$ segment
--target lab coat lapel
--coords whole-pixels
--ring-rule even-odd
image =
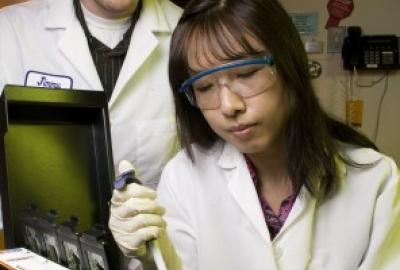
[[[299,193],[288,217],[280,231],[273,241],[274,246],[280,246],[288,254],[285,260],[285,265],[289,265],[284,269],[310,269],[310,263],[313,255],[315,242],[315,234],[317,222],[317,217],[319,204],[316,198],[313,197],[306,187],[303,186]],[[340,181],[343,181],[346,174],[346,165],[338,158],[336,158],[337,165]]]
[[[110,100],[109,105],[111,107],[124,88],[129,82],[141,66],[148,60],[152,53],[156,48],[159,42],[155,34],[159,32],[170,32],[171,30],[166,20],[163,12],[160,8],[158,2],[154,0],[144,0],[140,17],[135,27],[131,37],[131,42],[117,81]]]
[[[100,80],[97,73],[85,36],[79,24],[74,24],[74,26],[68,29],[65,35],[60,41],[59,45],[60,49],[64,54],[76,68],[77,70],[87,82],[90,86],[90,89],[97,90],[102,90],[103,88]]]
[[[58,45],[60,50],[70,62],[88,83],[90,89],[97,90],[102,90],[102,86],[92,59],[86,38],[78,20],[76,19],[73,7],[73,1],[53,1],[51,5],[49,5],[49,13],[45,26],[48,31],[60,30],[64,29],[64,33],[61,34]]]
[[[262,238],[266,240],[270,238],[269,232],[267,228],[256,190],[250,175],[243,155],[239,152],[230,144],[225,144],[225,146],[219,161],[219,165],[223,168],[224,175],[228,183],[228,188],[234,199],[245,215],[250,221]]]
[[[297,269],[308,269],[312,253],[314,242],[314,228],[316,220],[317,203],[315,198],[313,198],[306,188],[303,187],[297,198],[287,219],[283,227],[274,240],[274,243],[282,242],[283,249],[292,250],[291,254],[295,254],[295,256],[291,256],[290,261],[290,265],[294,266]]]
[[[298,195],[290,213],[283,227],[274,240],[273,243],[279,245],[285,246],[284,249],[289,249],[293,251],[289,253],[296,255],[290,257],[290,263],[291,267],[288,269],[310,269],[310,262],[314,250],[315,234],[317,223],[317,218],[319,203],[304,186],[303,186]],[[347,172],[345,164],[337,157],[335,160],[337,167],[340,181],[344,181]]]

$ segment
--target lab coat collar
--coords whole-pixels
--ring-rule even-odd
[[[348,159],[358,164],[363,165],[370,165],[372,166],[381,160],[383,157],[381,154],[370,148],[363,148],[349,144],[338,141],[336,142],[339,149],[339,155],[343,156],[343,158]],[[347,166],[345,162],[338,155],[335,161],[340,173],[343,175],[347,174]]]
[[[138,70],[151,55],[157,46],[159,42],[156,34],[162,32],[170,33],[172,30],[166,19],[166,16],[160,4],[157,0],[143,0],[143,5],[141,14],[132,34],[131,41],[128,51],[109,103],[110,108],[114,105],[121,92],[133,77]]]
[[[143,2],[143,6],[142,13],[141,15],[148,25],[150,30],[155,33],[160,32],[171,33],[172,29],[167,19],[162,6],[161,5],[158,0],[142,0]]]
[[[71,22],[75,20],[75,17],[73,5],[73,0],[55,0],[53,1],[47,1],[47,14],[44,25],[45,25],[45,29],[51,30],[54,29],[66,29],[71,23]]]
[[[317,201],[304,186],[303,186],[299,193],[286,221],[285,221],[284,225],[273,241],[274,246],[278,246],[289,245],[290,253],[295,256],[290,256],[291,265],[296,265],[296,269],[309,269],[308,267],[312,255],[312,251],[315,239],[316,213],[317,215],[318,205]]]
[[[48,1],[46,6],[48,13],[45,20],[45,28],[48,29],[67,28],[71,22],[75,20],[75,17],[73,5],[73,0],[55,0],[53,1]],[[166,15],[160,3],[156,0],[142,0],[143,5],[141,15],[141,19],[145,20],[148,27],[152,32],[163,32],[170,33],[172,32],[172,28],[166,19]]]
[[[302,188],[283,227],[276,237],[271,242],[269,232],[253,181],[247,168],[246,162],[242,154],[231,145],[226,143],[219,159],[218,164],[223,170],[227,182],[228,188],[232,196],[256,230],[265,241],[266,245],[273,254],[277,250],[284,248],[286,250],[290,244],[290,250],[296,251],[290,259],[293,263],[290,265],[296,265],[300,269],[307,269],[311,256],[310,252],[313,244],[313,230],[315,221],[316,205],[316,201],[307,190],[306,188]],[[289,234],[285,232],[291,229],[294,233]],[[272,270],[277,267],[270,265]],[[288,235],[294,236],[288,239]]]
[[[222,149],[222,150],[218,163],[219,166],[224,169],[231,169],[235,168],[237,165],[236,159],[237,161],[238,156],[242,156],[242,154],[232,145],[228,143],[224,143]]]
[[[376,163],[380,161],[383,157],[382,155],[375,151],[369,148],[362,148],[349,145],[345,144],[342,144],[342,148],[346,150],[342,152],[345,153],[345,157],[347,157],[359,164],[363,164],[366,165],[371,164],[371,165]]]
[[[223,169],[223,173],[227,182],[228,188],[232,196],[244,213],[249,218],[250,222],[260,234],[262,238],[268,243],[270,238],[269,232],[266,225],[265,220],[254,184],[252,180],[242,153],[235,149],[235,147],[227,143],[225,144],[218,162],[219,166]]]
[[[72,0],[55,0],[47,2],[48,13],[46,17],[45,25],[45,29],[49,31],[62,30],[58,44],[59,49],[82,76],[82,77],[88,84],[91,90],[102,90],[103,88],[91,55],[90,50],[85,35],[79,22],[76,18]]]
[[[158,45],[158,40],[155,34],[160,32],[171,33],[172,29],[169,24],[161,4],[156,0],[142,0],[143,4],[142,11],[131,38],[132,39],[123,65],[108,106],[112,106],[115,101],[124,87],[134,75],[139,68],[151,54]],[[88,47],[87,42],[81,42],[85,37],[80,25],[75,16],[72,0],[64,1],[56,0],[47,2],[48,13],[46,17],[45,27],[47,30],[64,29],[66,30],[65,34],[61,37],[59,45],[61,50],[66,56],[76,67],[89,84],[93,90],[101,90],[102,86],[95,67]]]

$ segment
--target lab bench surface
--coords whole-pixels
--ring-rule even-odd
[[[6,249],[0,251],[0,269],[3,270],[68,270],[68,269],[47,259],[28,250],[24,248],[16,248],[12,249]]]

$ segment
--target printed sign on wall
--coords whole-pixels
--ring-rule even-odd
[[[316,12],[309,12],[305,13],[290,13],[291,18],[297,29],[300,35],[311,36],[317,36],[318,34],[318,13]]]

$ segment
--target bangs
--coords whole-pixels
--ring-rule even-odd
[[[190,30],[183,36],[182,43],[181,60],[185,67],[188,73],[193,72],[190,68],[188,60],[190,55],[199,66],[212,65],[216,62],[241,59],[245,57],[257,55],[265,52],[265,48],[256,47],[252,46],[249,40],[255,40],[258,45],[262,43],[255,38],[253,34],[246,28],[244,23],[237,20],[233,20],[230,16],[225,16],[221,14],[215,14],[211,17],[207,16],[194,20],[191,25],[186,25]]]

